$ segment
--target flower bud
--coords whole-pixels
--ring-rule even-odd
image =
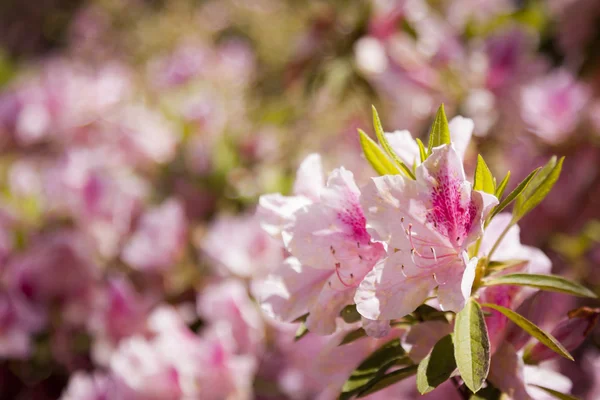
[[[600,308],[581,307],[568,313],[568,319],[561,322],[557,325],[551,333],[568,351],[575,350],[585,339],[595,326],[600,316]],[[523,359],[528,364],[537,364],[541,362],[559,356],[544,344],[538,343],[526,350]]]

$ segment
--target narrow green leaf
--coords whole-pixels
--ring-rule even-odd
[[[495,207],[492,213],[490,218],[492,218],[499,213],[511,203],[518,196],[527,188],[531,181],[536,175],[541,168],[537,168],[528,175],[506,198],[501,201],[499,205]]]
[[[407,367],[397,370],[391,372],[377,377],[372,380],[368,385],[368,387],[360,391],[357,397],[361,398],[386,388],[402,380],[412,376],[417,372],[418,365],[412,365]]]
[[[401,345],[400,339],[394,339],[381,347],[364,360],[353,372],[345,383],[339,398],[342,399],[348,399],[366,389],[373,379],[384,374],[391,366],[411,362]]]
[[[422,394],[428,393],[450,378],[452,374],[456,369],[456,363],[453,350],[454,346],[451,334],[445,336],[436,343],[429,355],[420,362],[417,373],[417,389]]]
[[[377,138],[379,142],[385,151],[388,155],[394,162],[406,175],[412,179],[416,179],[413,173],[398,156],[393,149],[387,140],[380,120],[377,112],[374,106],[372,107],[373,115],[373,122]]]
[[[437,111],[436,115],[432,124],[429,135],[428,150],[428,154],[431,154],[433,148],[441,145],[450,143],[451,139],[449,127],[443,104],[441,104]]]
[[[560,175],[564,158],[563,156],[556,163],[556,157],[553,157],[534,179],[532,179],[531,184],[523,191],[522,195],[518,197],[513,212],[513,222],[516,222],[539,204],[548,194],[558,179]]]
[[[474,190],[478,190],[487,193],[491,194],[495,194],[495,187],[494,178],[486,163],[481,155],[478,155],[476,168],[474,180]]]
[[[488,263],[487,269],[492,272],[496,272],[501,271],[519,266],[523,266],[524,264],[528,263],[528,260],[510,259],[511,260],[499,261],[492,261]]]
[[[500,199],[503,195],[507,185],[510,179],[510,171],[508,171],[506,175],[497,187],[496,190],[495,194],[498,199]]]
[[[365,157],[377,173],[381,175],[390,175],[399,174],[400,172],[393,163],[380,148],[366,133],[359,129],[359,133],[360,143]]]
[[[569,294],[580,297],[598,298],[596,294],[587,288],[575,282],[573,282],[562,277],[554,275],[528,274],[522,273],[516,273],[502,276],[494,277],[484,280],[483,285],[485,286],[509,285],[534,287],[543,290]]]
[[[295,337],[295,341],[299,341],[301,339],[307,334],[310,332],[306,326],[305,322],[301,322],[301,323],[296,332]]]
[[[454,332],[454,353],[457,365],[462,378],[466,386],[475,394],[481,388],[487,377],[490,365],[490,343],[483,313],[478,303],[470,297],[463,309],[456,316]]]
[[[549,348],[556,352],[558,354],[572,361],[573,361],[573,358],[567,350],[550,334],[546,332],[521,315],[505,307],[490,303],[481,304],[484,307],[491,308],[502,313],[517,325]]]
[[[420,160],[422,164],[427,158],[427,152],[423,143],[419,138],[417,138],[415,139],[418,145],[419,148]]]
[[[532,386],[542,390],[559,400],[579,400],[579,399],[575,397],[568,394],[565,394],[549,388],[533,384],[529,385]]]

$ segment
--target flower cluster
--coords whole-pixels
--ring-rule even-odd
[[[43,400],[233,400],[434,399],[600,398],[598,306],[594,296],[600,294],[600,218],[596,200],[600,194],[600,106],[597,21],[600,11],[596,0],[517,1],[513,0],[391,0],[301,3],[293,0],[181,0],[175,1],[47,0],[32,8],[17,0],[4,0],[0,16],[0,398]],[[373,136],[358,129],[369,125],[369,106],[375,103],[386,126],[408,129],[385,133],[376,113]]]
[[[381,147],[360,131],[365,158],[382,176],[372,178],[359,190],[351,173],[343,168],[333,170],[324,185],[319,155],[312,154],[299,167],[293,196],[262,195],[257,212],[265,230],[281,240],[290,256],[257,289],[258,298],[266,314],[287,322],[303,319],[306,330],[322,335],[335,333],[343,324],[361,322],[358,332],[377,338],[398,337],[411,348],[407,357],[390,364],[387,359],[369,359],[369,367],[378,371],[347,391],[344,385],[342,396],[362,395],[376,391],[381,382],[396,374],[398,381],[417,373],[417,388],[422,395],[434,389],[452,376],[460,393],[476,393],[483,388],[519,399],[539,398],[539,393],[570,391],[571,381],[557,372],[536,366],[557,354],[573,360],[569,352],[579,346],[600,315],[599,309],[577,309],[569,313],[569,320],[558,325],[553,331],[557,339],[514,310],[529,300],[533,303],[538,289],[591,297],[596,295],[584,287],[551,274],[551,262],[542,251],[520,244],[518,221],[544,199],[560,175],[563,160],[551,159],[545,167],[534,171],[501,201],[509,176],[498,185],[482,157],[478,158],[473,184],[467,179],[463,165],[464,152],[473,131],[473,121],[458,117],[448,124],[442,105],[433,123],[427,148],[419,141],[413,140],[407,131],[385,134],[374,109],[374,124]],[[522,351],[530,335],[540,341]],[[514,201],[513,215],[501,211]],[[424,309],[438,318],[423,320]],[[481,310],[491,309],[487,317]]]

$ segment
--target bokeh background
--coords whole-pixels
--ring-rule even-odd
[[[444,102],[448,116],[461,115],[475,120],[474,136],[465,161],[471,175],[478,152],[483,154],[498,180],[511,170],[509,189],[554,154],[566,156],[562,176],[550,196],[520,224],[523,242],[543,249],[554,261],[554,270],[600,291],[600,2],[596,0],[374,0],[370,1],[222,0],[3,0],[0,4],[0,399],[109,399],[333,399],[350,372],[375,344],[366,339],[339,350],[329,339],[308,335],[298,346],[293,339],[297,326],[266,320],[253,300],[253,284],[282,262],[283,249],[263,231],[252,214],[259,194],[290,191],[297,165],[307,153],[320,152],[328,169],[343,164],[362,182],[374,173],[361,155],[356,127],[371,132],[370,104],[377,106],[387,131],[406,129],[423,139],[438,105]],[[591,399],[600,398],[600,333],[596,329],[563,372],[574,380],[574,394]],[[539,323],[553,324],[580,303],[568,296],[548,295],[549,313]],[[417,398],[416,391],[407,388],[392,398]],[[346,359],[347,370],[327,363]]]

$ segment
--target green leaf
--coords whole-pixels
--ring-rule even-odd
[[[305,322],[301,322],[301,323],[296,332],[294,341],[298,341],[301,339],[307,334],[310,332],[306,326]]]
[[[374,141],[363,131],[358,129],[360,142],[365,157],[375,171],[381,175],[393,175],[401,173],[394,164]]]
[[[552,389],[537,385],[531,384],[530,386],[536,387],[544,391],[557,399],[562,400],[579,400],[579,399],[575,397],[568,394],[565,394]]]
[[[517,273],[485,279],[483,283],[485,286],[509,285],[534,287],[543,290],[569,294],[580,297],[598,298],[596,294],[587,288],[575,282],[573,282],[562,277],[554,275],[528,274],[521,273]]]
[[[498,199],[500,199],[504,193],[505,190],[510,178],[510,171],[508,171],[506,175],[497,187],[496,190],[495,194]]]
[[[558,179],[560,175],[564,158],[562,156],[557,163],[555,155],[540,171],[517,199],[513,212],[513,222],[516,222],[539,204],[548,194]]]
[[[514,259],[499,261],[492,261],[488,263],[487,269],[492,272],[496,272],[523,265],[528,263],[530,261],[526,260]]]
[[[428,393],[450,378],[452,374],[456,369],[456,363],[454,355],[454,347],[452,335],[450,334],[445,336],[436,343],[429,355],[420,362],[417,373],[417,389],[422,394]]]
[[[491,215],[490,219],[499,213],[511,203],[518,196],[527,188],[531,181],[536,175],[541,168],[537,168],[528,175],[506,198],[501,201],[499,205],[495,207]]]
[[[483,313],[479,305],[474,299],[470,298],[463,309],[456,316],[454,332],[454,353],[457,365],[462,378],[466,386],[475,394],[481,388],[487,377],[490,365],[490,343]]]
[[[420,160],[422,164],[427,158],[427,152],[423,143],[419,138],[417,138],[415,139],[418,145],[419,148]]]
[[[546,332],[521,315],[505,307],[490,303],[481,304],[484,307],[491,308],[502,313],[513,322],[539,341],[558,354],[572,361],[573,361],[573,358],[567,350],[550,334]]]
[[[340,315],[345,322],[348,323],[353,323],[357,322],[361,320],[361,315],[357,312],[356,307],[357,306],[353,304],[345,307],[341,310]]]
[[[412,376],[417,372],[418,365],[413,365],[397,370],[391,372],[380,376],[375,377],[370,383],[369,381],[368,387],[360,391],[357,397],[361,398],[386,388],[402,380]]]
[[[481,308],[476,301],[470,298],[465,306],[456,316],[456,320],[454,324],[454,354],[460,375],[468,388],[474,393],[478,391],[484,383],[490,369],[490,341],[488,337],[487,329]]]
[[[487,193],[491,194],[495,194],[495,187],[494,178],[486,163],[481,155],[478,155],[476,168],[474,182],[474,190],[478,190]]]
[[[345,335],[341,342],[340,342],[339,346],[351,343],[357,340],[366,336],[366,332],[363,328],[359,328],[357,329],[352,331]]]
[[[353,372],[345,383],[339,398],[342,399],[348,399],[364,390],[368,388],[372,380],[378,376],[382,376],[391,366],[411,362],[401,345],[400,339],[394,339],[381,347],[364,360]]]
[[[381,145],[385,151],[388,155],[401,170],[409,177],[414,180],[415,176],[411,170],[404,163],[398,156],[393,149],[387,140],[377,112],[374,106],[372,107],[373,115],[373,121],[376,134],[378,140]]]
[[[431,154],[433,148],[441,145],[450,143],[451,139],[449,127],[447,118],[445,113],[443,104],[441,104],[437,111],[435,118],[431,127],[429,135],[428,150],[428,154]]]

